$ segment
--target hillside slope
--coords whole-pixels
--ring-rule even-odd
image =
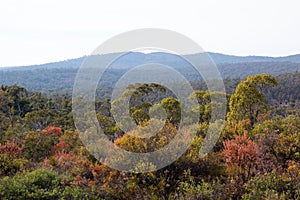
[[[79,58],[58,62],[39,65],[16,67],[10,67],[0,68],[0,84],[7,85],[17,84],[33,91],[42,91],[47,93],[58,92],[71,92],[78,69],[86,57]],[[209,53],[210,57],[214,60],[221,73],[224,78],[243,78],[249,75],[268,73],[272,75],[278,75],[300,71],[300,55],[296,55],[285,57],[268,57],[250,56],[246,57],[232,56],[214,53]],[[101,87],[110,87],[129,69],[135,66],[147,63],[159,63],[168,65],[173,67],[185,76],[189,80],[193,81],[201,79],[200,77],[192,67],[188,66],[187,62],[177,56],[173,56],[165,53],[152,53],[148,54],[133,52],[124,57],[122,57],[112,64],[110,69],[106,73],[105,78],[102,83]],[[107,54],[100,57],[104,59],[109,59],[116,54]],[[192,59],[199,55],[189,55]]]

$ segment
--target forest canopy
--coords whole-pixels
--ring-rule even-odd
[[[161,169],[146,173],[124,172],[112,169],[95,158],[84,146],[74,125],[72,109],[72,100],[70,95],[61,93],[46,94],[30,90],[18,85],[2,85],[0,91],[0,199],[7,199],[300,199],[300,99],[299,95],[300,73],[296,72],[273,77],[267,74],[250,75],[244,79],[226,79],[225,83],[228,91],[226,95],[227,103],[227,115],[221,135],[212,151],[203,158],[199,157],[199,151],[208,129],[211,118],[211,108],[219,102],[211,102],[211,95],[220,95],[207,91],[199,81],[192,82],[195,91],[193,95],[197,100],[198,106],[192,109],[189,114],[200,113],[198,121],[193,126],[196,130],[196,135],[187,151],[175,162]],[[156,120],[166,119],[165,123],[158,133],[150,139],[135,138],[133,133],[144,130],[141,129],[125,132],[120,129],[113,118],[111,104],[118,103],[107,99],[96,99],[95,104],[97,118],[104,132],[114,145],[132,152],[149,152],[157,150],[168,144],[176,134],[181,115],[180,102],[171,92],[157,84],[140,84],[130,101],[130,116],[139,127],[144,127]],[[164,116],[153,115],[157,118],[150,118],[149,111],[153,112],[161,107],[166,111]],[[136,168],[141,168],[150,163],[140,163]],[[217,119],[212,123],[224,123]],[[108,93],[99,89],[99,94]],[[126,162],[120,159],[113,162]],[[155,99],[150,97],[155,94]]]

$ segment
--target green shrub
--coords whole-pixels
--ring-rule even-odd
[[[246,185],[246,190],[248,191],[247,193],[243,195],[243,199],[299,199],[300,197],[299,183],[295,185],[295,183],[291,177],[287,177],[284,175],[280,175],[273,173],[269,173],[261,176],[257,176],[251,179]]]
[[[31,172],[27,172],[22,174],[19,174],[13,177],[7,177],[3,178],[0,182],[0,199],[34,199],[99,199],[99,196],[95,192],[91,191],[87,188],[76,186],[66,186],[61,183],[63,177],[54,172],[50,170],[42,169],[38,169]]]

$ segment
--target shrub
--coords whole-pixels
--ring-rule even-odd
[[[50,170],[43,169],[39,169],[31,172],[28,172],[11,177],[7,177],[3,178],[0,182],[0,199],[18,199],[22,200],[34,199],[99,199],[100,197],[96,192],[91,191],[87,188],[76,186],[67,186],[62,183],[63,176],[57,174],[57,173]]]

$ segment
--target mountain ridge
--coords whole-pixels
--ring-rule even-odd
[[[300,54],[296,54],[285,56],[274,57],[268,56],[254,56],[256,55],[243,56],[229,55],[220,53],[210,52],[206,52],[215,63],[216,65],[223,64],[247,63],[262,62],[285,62],[300,63]],[[68,59],[60,61],[39,64],[20,66],[14,66],[0,67],[0,70],[19,69],[32,69],[44,67],[53,67],[57,68],[66,67],[73,67],[78,68],[81,64],[88,56],[83,56],[81,57]],[[156,58],[158,58],[166,53],[159,52],[154,52],[145,54],[140,52],[131,52],[135,58],[135,59],[139,61],[148,57],[147,60],[155,59],[158,63],[160,60]],[[108,57],[112,55],[119,54],[119,53],[110,53],[101,55],[100,56]],[[199,56],[200,52],[195,54],[190,54],[186,56],[194,57]],[[124,53],[120,53],[121,56]]]
[[[26,88],[32,91],[38,91],[47,93],[66,92],[72,91],[74,83],[79,67],[86,57],[86,56],[83,57],[57,62],[38,65],[0,68],[0,85],[11,85],[16,84]],[[248,76],[256,74],[267,73],[271,75],[276,76],[287,73],[300,72],[300,55],[293,55],[285,57],[261,57],[253,56],[243,57],[231,56],[215,53],[209,53],[210,57],[214,60],[223,78],[236,79],[242,79]],[[104,78],[99,86],[101,88],[106,88],[113,87],[116,82],[132,67],[143,64],[156,63],[164,64],[172,67],[184,76],[187,80],[192,81],[201,80],[201,77],[197,71],[185,60],[177,56],[161,53],[153,53],[145,54],[137,52],[133,52],[128,56],[124,56],[112,63],[109,68],[105,72]],[[104,57],[109,61],[114,54],[105,54]],[[198,54],[194,55],[188,55],[193,59],[197,58]]]

